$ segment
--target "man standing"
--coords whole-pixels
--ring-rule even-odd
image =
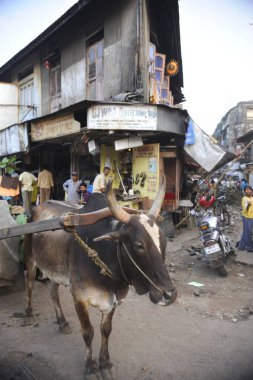
[[[24,210],[27,217],[29,218],[31,217],[32,209],[31,200],[33,188],[33,184],[37,183],[37,179],[28,169],[24,171],[23,172],[19,177],[19,180],[21,184],[21,188],[23,204]]]
[[[249,252],[253,252],[253,242],[252,238],[253,220],[253,202],[252,189],[250,186],[246,185],[244,189],[245,196],[243,196],[242,201],[242,214],[243,230],[241,238],[238,247],[239,250],[246,250]]]
[[[108,177],[110,170],[110,168],[108,167],[104,167],[103,171],[104,172],[98,175],[97,175],[93,183],[93,193],[104,193],[105,191],[106,185],[108,181],[107,177]]]
[[[80,201],[80,197],[78,192],[79,190],[80,185],[82,181],[80,180],[78,180],[78,175],[76,171],[72,172],[72,178],[64,182],[63,187],[63,188],[67,195],[66,198],[67,201],[70,201],[75,203],[79,203]]]
[[[44,170],[41,171],[38,176],[38,187],[40,190],[40,203],[42,203],[46,202],[50,199],[51,189],[53,190],[54,186],[53,177],[51,172],[49,171],[47,166],[44,166]]]

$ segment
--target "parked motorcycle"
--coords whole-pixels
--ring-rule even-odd
[[[199,211],[192,210],[191,213],[194,216],[196,224],[200,232],[200,237],[204,247],[199,249],[193,248],[193,253],[197,254],[198,252],[205,259],[212,268],[216,269],[219,275],[224,277],[228,275],[227,271],[224,265],[224,263],[227,259],[229,255],[234,254],[234,250],[231,246],[229,239],[225,235],[222,228],[219,224],[219,218],[214,213],[212,209],[203,209]]]

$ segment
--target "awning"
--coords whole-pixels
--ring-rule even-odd
[[[208,172],[212,172],[218,169],[234,159],[236,157],[233,153],[228,151],[221,146],[215,139],[208,135],[189,117],[188,127],[186,135],[184,149],[187,154],[203,168]]]
[[[16,124],[9,127],[5,129],[0,131],[0,157],[13,154],[22,152],[26,152],[28,148],[28,134],[26,122],[22,124]]]

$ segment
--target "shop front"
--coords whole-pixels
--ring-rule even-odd
[[[166,192],[164,204],[164,210],[172,211],[179,207],[180,187],[182,180],[182,165],[180,155],[180,149],[183,144],[185,127],[183,113],[179,110],[172,110],[167,107],[161,107],[152,105],[134,104],[97,104],[88,108],[87,117],[87,136],[93,137],[90,141],[91,152],[99,157],[100,173],[106,165],[112,169],[109,175],[113,178],[113,187],[120,205],[149,210],[156,196],[162,174],[166,175]]]
[[[172,211],[178,207],[182,180],[182,167],[180,150],[184,143],[185,129],[185,118],[183,111],[165,106],[139,103],[110,103],[86,101],[76,105],[75,109],[65,109],[54,114],[32,120],[30,124],[30,134],[31,138],[29,154],[29,160],[33,171],[40,171],[46,164],[53,174],[55,183],[54,199],[64,199],[62,184],[69,178],[72,170],[77,171],[80,178],[88,184],[92,184],[96,175],[107,165],[111,168],[110,175],[113,179],[113,187],[120,204],[136,208],[147,209],[151,206],[158,190],[162,174],[166,175],[166,193],[164,207],[167,211]]]
[[[31,123],[31,145],[29,155],[31,167],[35,174],[47,166],[49,170],[53,173],[54,183],[55,184],[53,196],[54,199],[64,199],[64,193],[62,185],[70,176],[71,170],[75,170],[73,155],[71,151],[71,147],[75,139],[79,136],[80,140],[80,123],[74,119],[73,113],[68,113],[62,115],[62,114],[52,117],[47,116],[33,121]]]
[[[119,204],[130,207],[142,209],[149,209],[155,199],[159,186],[161,177],[164,173],[166,177],[166,193],[164,205],[165,210],[172,211],[178,207],[181,169],[180,161],[177,157],[176,149],[172,148],[165,152],[161,151],[159,143],[149,143],[138,147],[125,149],[116,152],[113,146],[101,146],[100,160],[101,172],[105,166],[109,166],[111,169],[110,175],[113,179],[113,187],[118,198]]]

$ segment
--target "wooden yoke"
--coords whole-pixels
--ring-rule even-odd
[[[80,225],[88,225],[97,223],[100,220],[113,215],[108,207],[97,211],[89,213],[83,214],[67,213],[63,214],[59,217],[33,222],[21,225],[16,225],[0,229],[0,240],[23,235],[28,234],[48,231],[53,230],[58,230],[63,229],[67,230]],[[139,210],[123,207],[124,210],[130,214],[138,214],[142,212]]]

